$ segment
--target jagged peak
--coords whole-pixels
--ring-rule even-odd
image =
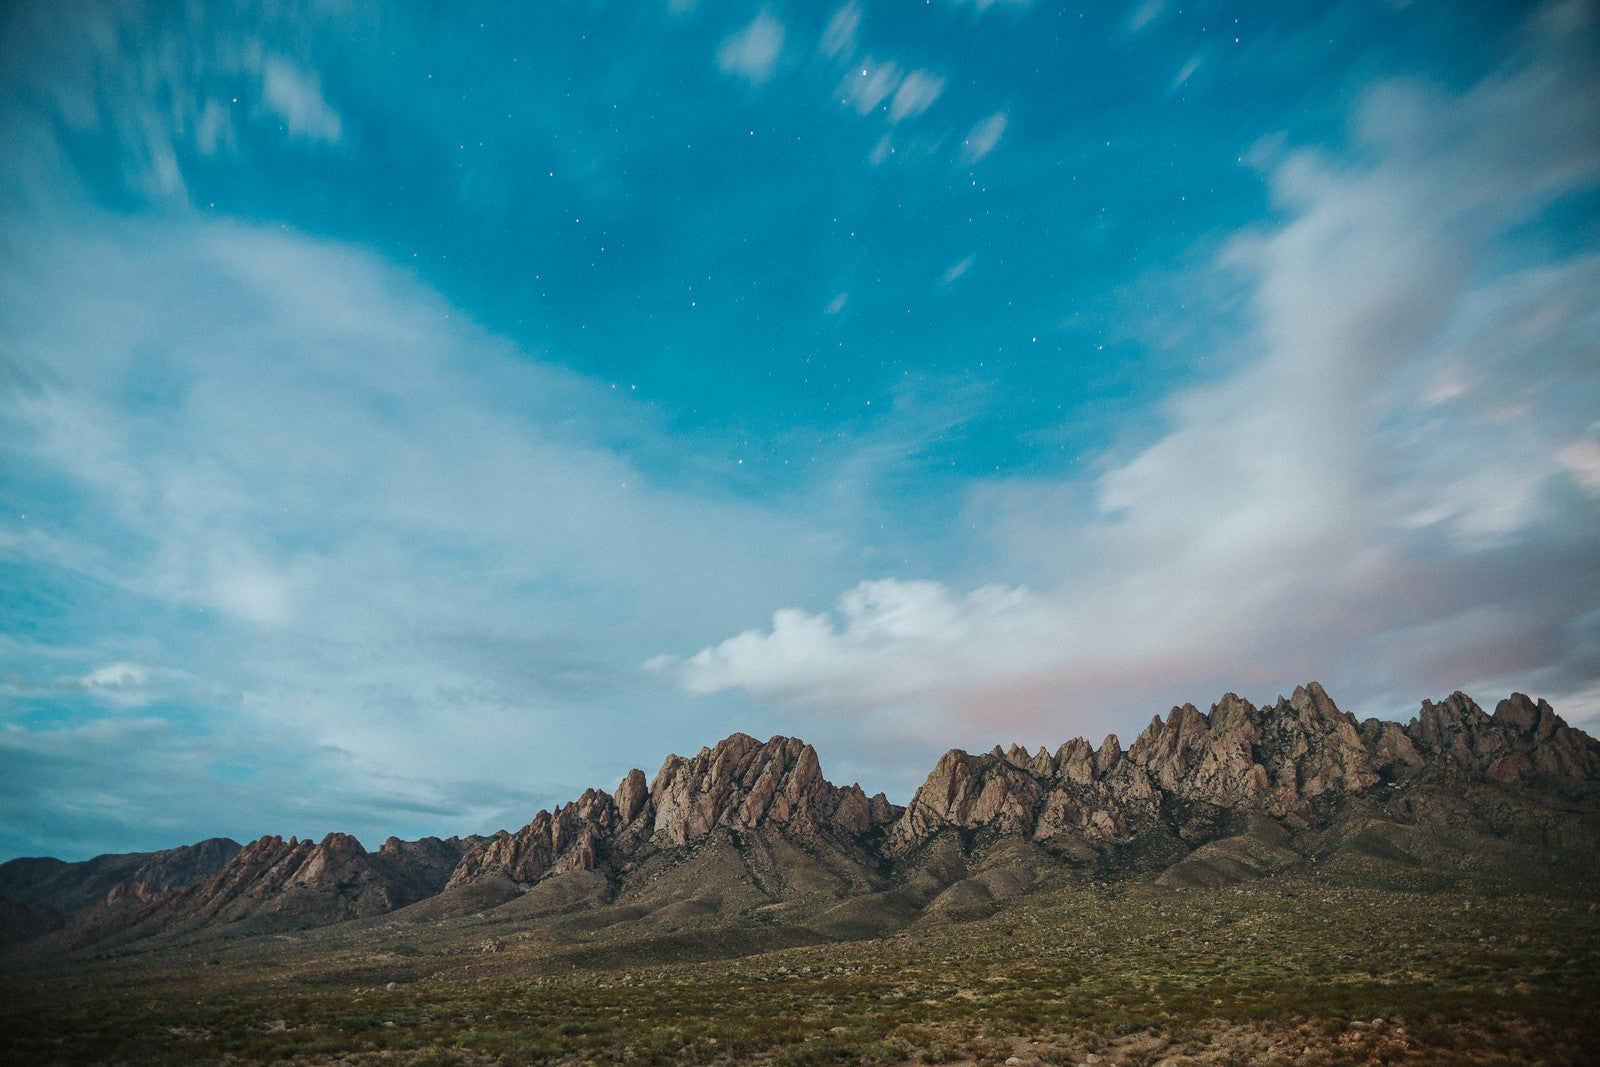
[[[1339,709],[1320,683],[1313,680],[1303,685],[1297,686],[1286,702],[1283,697],[1279,696],[1277,707],[1280,711],[1286,707],[1299,713],[1302,718],[1309,717],[1331,720],[1343,720],[1354,726],[1354,719]]]
[[[1542,739],[1548,738],[1567,725],[1544,699],[1536,701],[1524,694],[1514,691],[1510,696],[1498,703],[1491,719],[1498,724],[1512,727],[1526,734],[1532,734]]]
[[[1312,826],[1334,813],[1339,798],[1371,787],[1381,771],[1393,781],[1442,767],[1508,784],[1539,777],[1600,781],[1600,743],[1564,722],[1546,701],[1513,692],[1489,715],[1459,690],[1437,703],[1426,699],[1408,726],[1371,718],[1358,725],[1313,681],[1259,709],[1230,691],[1205,713],[1187,702],[1153,718],[1126,752],[1113,733],[1096,750],[1082,737],[1065,742],[1053,753],[1012,743],[976,755],[950,748],[903,810],[853,784],[838,788],[823,778],[815,748],[796,738],[734,734],[690,757],[668,755],[653,783],[636,767],[610,792],[596,787],[537,816],[515,834],[409,842],[390,836],[374,855],[350,834],[331,832],[318,841],[268,834],[244,846],[220,870],[169,894],[152,879],[132,879],[99,899],[134,905],[136,922],[204,922],[287,908],[286,919],[326,921],[382,913],[440,889],[496,873],[524,883],[572,871],[598,871],[608,879],[636,869],[655,849],[694,846],[717,831],[778,833],[814,852],[820,846],[878,860],[900,856],[949,827],[1026,837],[1052,850],[1079,856],[1126,842],[1156,827],[1189,841],[1223,810],[1277,818],[1289,826]]]
[[[762,744],[748,734],[736,733],[689,760],[669,755],[649,790],[656,838],[680,846],[705,836],[716,826],[752,827],[768,821],[803,833],[817,830],[838,804],[837,789],[821,777],[819,760],[812,746],[796,738],[777,736]]]
[[[650,788],[642,769],[633,768],[618,786],[615,795],[619,816],[624,824],[632,823],[648,806],[650,799]]]
[[[332,852],[351,855],[366,855],[367,851],[358,839],[351,834],[336,831],[326,834],[316,847]]]
[[[1123,751],[1117,734],[1111,733],[1106,736],[1101,745],[1094,753],[1095,769],[1097,774],[1104,775],[1122,757]]]
[[[1426,703],[1415,730],[1371,720],[1363,726],[1339,708],[1320,683],[1312,680],[1260,710],[1230,691],[1205,714],[1191,704],[1175,705],[1166,717],[1156,715],[1126,752],[1114,733],[1096,750],[1080,737],[1062,745],[1054,757],[1031,757],[1016,744],[974,757],[959,749],[946,751],[890,835],[891,848],[901,853],[946,825],[968,827],[1003,821],[1014,828],[1035,819],[1035,837],[1070,835],[1119,839],[1140,819],[1156,818],[1168,796],[1312,824],[1324,817],[1338,797],[1363,791],[1380,782],[1379,768],[1417,769],[1447,750],[1461,765],[1505,782],[1530,773],[1600,778],[1600,744],[1565,726],[1547,705],[1518,694],[1502,702],[1493,721],[1464,694],[1456,693],[1437,705]],[[1013,801],[1031,793],[1038,802],[1026,812]]]
[[[1436,704],[1424,699],[1419,713],[1403,731],[1425,757],[1447,758],[1463,771],[1483,774],[1500,782],[1513,782],[1531,775],[1581,779],[1600,779],[1600,743],[1565,723],[1547,703],[1516,692],[1498,703],[1494,715],[1487,714],[1467,695],[1458,691]]]

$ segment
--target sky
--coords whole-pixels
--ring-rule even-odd
[[[1038,0],[368,3],[357,0],[197,3],[20,0],[0,6],[0,858],[152,850],[212,837],[463,834],[521,827],[537,812],[738,732],[811,741],[829,778],[906,802],[943,750],[1135,736],[1154,715],[1235,692],[1260,705],[1314,678],[1349,712],[1401,721],[1459,688],[1488,706],[1516,689],[1594,732],[1600,724],[1600,4],[1350,0],[1247,5],[1161,0],[1071,6]]]

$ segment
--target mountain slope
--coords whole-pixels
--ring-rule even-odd
[[[150,853],[109,854],[74,863],[47,858],[19,858],[0,865],[0,896],[23,905],[66,913],[104,902],[110,894],[122,887],[145,887],[144,892],[187,886],[219,870],[240,853],[241,845],[227,838],[210,838],[196,844]]]
[[[401,925],[473,921],[533,931],[563,944],[671,942],[674,952],[713,950],[682,941],[677,931],[719,929],[719,949],[881,936],[910,924],[970,922],[1053,885],[1142,880],[1173,888],[1234,884],[1290,871],[1332,871],[1423,891],[1472,869],[1583,881],[1600,875],[1600,744],[1562,721],[1546,703],[1513,693],[1489,716],[1461,692],[1423,707],[1408,724],[1352,718],[1314,682],[1260,709],[1229,693],[1206,713],[1186,704],[1153,721],[1125,751],[1114,734],[1095,749],[1079,738],[1050,751],[947,752],[905,808],[824,779],[813,748],[794,738],[733,735],[691,757],[669,756],[652,781],[635,769],[611,792],[595,788],[515,831],[487,837],[388,841],[374,854],[345,834],[317,841],[263,837],[187,887],[121,891],[122,908],[100,904],[72,918],[13,908],[6,921],[39,948],[131,943],[147,937],[301,929],[388,916]],[[15,884],[52,885],[45,861],[15,861]],[[149,862],[103,857],[98,870],[150,870]],[[88,899],[90,879],[80,879],[71,899]]]

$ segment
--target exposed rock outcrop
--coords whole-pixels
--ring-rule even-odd
[[[141,881],[113,886],[106,896],[105,904],[109,907],[120,907],[132,905],[147,904],[175,891],[161,888],[148,881]]]
[[[156,889],[184,888],[221,869],[240,852],[242,846],[228,838],[210,838],[194,844],[150,853],[107,854],[76,863],[47,858],[19,858],[0,865],[0,896],[22,904],[65,914],[104,903],[115,886],[145,883]]]
[[[1152,721],[1126,750],[1113,734],[1097,748],[1077,738],[1054,751],[996,747],[986,754],[947,751],[904,810],[855,786],[835,787],[823,777],[815,749],[796,738],[733,735],[691,757],[668,756],[652,781],[635,768],[611,792],[593,788],[512,832],[486,837],[387,841],[371,854],[353,837],[335,832],[318,841],[264,837],[243,847],[219,840],[163,853],[98,858],[83,865],[23,859],[0,866],[0,895],[11,896],[0,924],[29,939],[68,923],[56,940],[68,945],[246,919],[256,929],[301,927],[379,915],[452,889],[437,915],[518,898],[526,914],[615,905],[626,922],[691,923],[724,912],[751,915],[766,907],[821,909],[816,929],[878,937],[930,907],[947,921],[989,911],[1051,870],[1082,861],[1099,870],[1168,871],[1167,883],[1204,885],[1265,874],[1297,861],[1300,842],[1321,839],[1340,811],[1382,811],[1386,796],[1405,819],[1467,788],[1502,801],[1485,802],[1496,826],[1561,848],[1590,839],[1555,815],[1517,822],[1515,794],[1563,782],[1559,793],[1587,804],[1600,792],[1600,743],[1563,722],[1545,702],[1514,693],[1488,715],[1462,692],[1423,707],[1407,725],[1370,719],[1359,725],[1314,681],[1260,709],[1230,692],[1206,713],[1187,703]],[[1357,832],[1349,848],[1374,856],[1391,846]],[[63,900],[101,917],[69,920]]]
[[[351,835],[331,832],[318,842],[269,835],[248,844],[228,866],[173,899],[172,905],[187,916],[234,918],[250,913],[273,913],[325,922],[380,913],[397,905],[393,888],[371,862],[366,849]]]
[[[776,736],[764,744],[745,734],[735,734],[691,758],[669,755],[648,787],[642,770],[632,769],[612,795],[596,788],[554,811],[541,811],[527,827],[467,852],[448,882],[454,888],[496,873],[524,885],[551,874],[598,870],[614,874],[647,850],[690,846],[719,829],[775,831],[798,842],[859,838],[893,821],[901,813],[881,793],[869,799],[858,785],[837,788],[823,778],[814,748],[796,739]]]
[[[702,838],[716,827],[747,828],[768,825],[802,838],[828,832],[862,834],[872,827],[872,808],[858,786],[839,790],[823,778],[814,748],[794,738],[774,737],[763,745],[748,735],[736,734],[688,759],[669,755],[650,787],[650,803],[654,812],[653,839],[659,844],[684,845]]]
[[[579,800],[550,811],[540,811],[532,822],[513,834],[503,835],[472,849],[461,858],[448,880],[449,887],[464,884],[491,874],[501,874],[515,882],[531,884],[547,874],[596,869],[609,836],[624,824],[623,809],[605,790],[588,789]],[[629,784],[643,774],[635,769],[619,788],[619,795],[626,794],[636,819],[641,812]]]
[[[1505,784],[1532,776],[1573,779],[1600,779],[1600,743],[1563,722],[1547,702],[1516,693],[1499,702],[1493,715],[1486,714],[1467,694],[1457,691],[1438,704],[1425,700],[1418,716],[1403,728],[1371,718],[1362,726],[1363,737],[1383,768],[1399,760],[1417,767],[1436,758],[1448,758],[1462,771],[1481,774]],[[1402,739],[1410,743],[1410,752],[1393,750]]]
[[[901,856],[946,828],[989,828],[1001,834],[1023,834],[1064,851],[1126,841],[1161,821],[1177,805],[1265,815],[1302,827],[1317,824],[1340,797],[1370,789],[1387,769],[1417,769],[1438,758],[1449,758],[1462,769],[1506,783],[1534,774],[1600,780],[1600,744],[1562,722],[1547,705],[1517,694],[1501,702],[1492,718],[1459,692],[1437,706],[1428,701],[1409,727],[1372,719],[1361,725],[1337,707],[1322,687],[1314,681],[1260,710],[1231,692],[1204,714],[1190,704],[1174,708],[1165,720],[1156,716],[1125,753],[1113,734],[1095,751],[1081,738],[1063,745],[1053,757],[1041,749],[1035,756],[1016,746],[977,757],[957,750],[945,754],[888,835],[887,850]],[[1184,838],[1204,833],[1204,829],[1175,822],[1172,828]]]
[[[290,928],[316,925],[381,914],[439,893],[465,852],[483,842],[483,838],[426,838],[413,843],[391,838],[375,853],[369,852],[351,835],[331,832],[319,842],[269,835],[245,845],[223,868],[186,888],[167,891],[134,883],[108,894],[108,903],[145,903],[119,923],[152,930],[250,918],[269,926]]]

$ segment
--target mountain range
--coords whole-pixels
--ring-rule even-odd
[[[267,836],[243,846],[222,838],[160,852],[98,857],[81,863],[27,858],[0,864],[0,944],[12,956],[135,950],[139,944],[286,932],[375,917],[418,923],[486,916],[599,952],[609,945],[672,937],[683,952],[682,931],[738,930],[741,937],[699,937],[687,951],[711,954],[883,936],[915,922],[970,922],[1061,878],[1089,884],[1143,879],[1173,889],[1234,884],[1282,873],[1370,865],[1394,885],[1422,889],[1469,867],[1519,877],[1585,882],[1600,876],[1600,743],[1564,722],[1546,702],[1513,693],[1488,714],[1462,692],[1423,707],[1409,723],[1354,719],[1313,682],[1262,708],[1229,693],[1205,713],[1188,703],[1156,718],[1126,750],[1113,734],[1096,747],[1078,738],[1054,751],[946,752],[905,807],[824,778],[814,749],[798,738],[733,735],[691,757],[669,756],[652,779],[635,768],[611,792],[595,787],[511,833],[413,841],[390,838],[374,852],[342,832],[316,841]]]

